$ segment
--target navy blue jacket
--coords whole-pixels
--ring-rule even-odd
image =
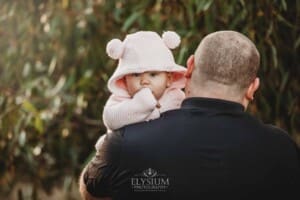
[[[83,178],[89,192],[96,197],[110,196],[114,199],[224,199],[258,199],[265,195],[269,199],[281,195],[287,199],[295,193],[300,181],[300,166],[299,149],[287,133],[280,129],[270,125],[266,125],[245,112],[243,106],[237,103],[222,100],[205,98],[189,98],[184,101],[180,109],[166,112],[157,120],[130,125],[112,133],[106,135],[105,142],[88,165]]]

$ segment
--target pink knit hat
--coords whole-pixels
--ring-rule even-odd
[[[176,48],[180,43],[180,38],[177,33],[170,31],[164,32],[161,38],[157,33],[150,31],[140,31],[135,33],[127,35],[123,42],[118,39],[113,39],[107,44],[106,51],[111,58],[119,60],[118,66],[108,82],[108,88],[113,94],[129,96],[127,90],[124,80],[124,76],[133,73],[142,73],[148,71],[160,71],[173,72],[173,84],[169,87],[182,88],[185,86],[185,79],[184,75],[186,71],[186,68],[175,63],[173,55],[170,49]]]

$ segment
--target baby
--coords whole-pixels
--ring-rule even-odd
[[[180,37],[175,32],[169,31],[163,33],[161,38],[157,33],[149,31],[140,31],[135,33],[127,35],[123,42],[118,39],[114,39],[109,42],[106,49],[107,53],[111,58],[119,60],[118,66],[114,73],[108,82],[108,89],[112,93],[104,107],[103,114],[103,121],[109,132],[120,128],[126,125],[144,121],[152,120],[160,117],[160,114],[166,111],[179,108],[185,96],[184,92],[181,90],[185,85],[185,76],[186,68],[176,64],[172,52],[169,50],[176,48],[180,43]],[[96,149],[98,149],[103,141],[103,137],[101,137],[96,144]]]

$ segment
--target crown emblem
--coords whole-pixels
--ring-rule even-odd
[[[143,171],[143,175],[146,177],[150,177],[148,178],[153,177],[154,177],[158,174],[157,173],[154,169],[150,168],[147,169]]]

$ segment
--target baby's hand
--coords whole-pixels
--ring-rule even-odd
[[[154,101],[153,100],[156,102],[155,107],[159,109],[161,106],[157,99],[155,97],[152,90],[150,88],[146,87],[142,87],[138,92],[136,92],[135,96],[141,96],[145,98],[149,97],[148,98],[149,100],[149,98],[154,99],[150,101]]]
[[[148,87],[142,87],[136,92],[138,93],[142,91],[148,90],[150,93],[151,91],[151,93],[155,98],[153,91]]]
[[[140,90],[147,88],[150,89],[154,97],[156,98],[153,90],[150,88],[146,86],[143,86]],[[158,100],[158,99],[157,98],[157,100]]]
[[[146,87],[143,87],[135,93],[134,96],[141,96],[143,98],[149,98],[153,99],[152,98],[156,100],[153,94],[153,93],[150,88]]]
[[[155,97],[154,93],[150,88],[146,87],[143,87],[139,90],[148,89],[151,91],[151,92],[153,96],[157,102],[156,107],[157,108],[159,109],[161,106],[159,102]]]
[[[135,93],[139,93],[143,91],[147,91],[152,93],[153,94],[152,90],[148,87],[142,87]]]

